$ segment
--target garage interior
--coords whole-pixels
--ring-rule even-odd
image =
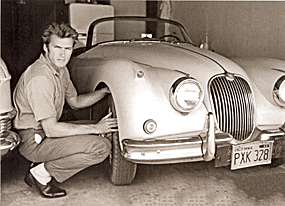
[[[285,16],[285,2],[279,1],[233,1],[229,2],[225,1],[171,1],[172,9],[171,19],[178,21],[185,27],[192,41],[197,45],[204,42],[207,34],[210,45],[214,51],[229,58],[234,57],[270,57],[284,60],[285,53],[284,49],[285,41],[284,35],[285,31],[285,26],[282,20]],[[69,4],[66,4],[64,0],[1,0],[1,55],[7,65],[12,76],[12,88],[24,69],[29,65],[38,57],[42,50],[42,45],[40,36],[46,25],[53,21],[60,22],[68,22],[69,18],[68,11]],[[114,7],[115,16],[132,15],[155,17],[160,17],[160,1],[104,0],[97,3],[110,5]]]
[[[285,175],[281,167],[274,171],[269,167],[261,171],[254,169],[247,170],[248,175],[264,177],[266,181],[262,183],[264,187],[270,187],[271,192],[269,196],[264,199],[265,191],[261,190],[259,194],[250,196],[245,189],[236,196],[231,184],[238,183],[241,177],[247,180],[240,171],[236,177],[226,174],[223,169],[205,173],[199,177],[205,179],[211,176],[208,185],[199,186],[199,178],[196,183],[191,177],[198,175],[200,171],[211,170],[213,163],[197,163],[162,166],[140,166],[137,181],[131,186],[115,187],[108,180],[107,168],[108,162],[96,165],[81,172],[62,185],[70,194],[66,198],[55,200],[44,199],[25,185],[23,178],[29,166],[29,162],[22,157],[15,148],[1,161],[1,205],[121,205],[212,205],[208,202],[214,198],[216,205],[284,205],[284,195]],[[204,42],[207,36],[211,49],[220,54],[229,58],[236,57],[265,57],[285,60],[285,2],[280,1],[171,1],[172,11],[170,19],[178,21],[184,26],[195,45],[199,45]],[[51,22],[69,22],[69,1],[63,0],[1,0],[1,57],[5,62],[12,76],[11,87],[13,89],[22,73],[31,63],[37,59],[42,50],[41,34],[44,28]],[[135,0],[103,0],[92,3],[114,6],[114,16],[133,15],[153,17],[159,17],[161,12],[160,7],[161,1]],[[274,180],[276,187],[272,188],[268,185],[271,180],[266,180],[266,174],[276,172],[277,176],[281,173],[280,179]],[[176,184],[172,182],[172,175],[183,174]],[[192,197],[186,201],[187,191],[191,193]],[[192,174],[185,175],[185,170]],[[242,189],[248,185],[240,185]],[[168,191],[167,195],[162,191]],[[159,182],[165,180],[164,184]]]

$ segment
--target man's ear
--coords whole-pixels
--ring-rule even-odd
[[[46,44],[43,45],[43,49],[47,54],[48,50],[48,45]]]

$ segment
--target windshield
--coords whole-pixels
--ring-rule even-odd
[[[157,41],[180,42],[186,42],[191,43],[191,42],[185,30],[182,25],[174,21],[154,18],[138,17],[111,17],[109,18],[104,18],[93,22],[89,28],[87,42],[87,47],[90,47],[96,44],[109,41]]]

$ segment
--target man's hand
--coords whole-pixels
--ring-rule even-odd
[[[103,134],[112,132],[116,132],[118,131],[118,127],[117,120],[116,118],[111,118],[109,117],[113,114],[111,113],[109,113],[109,114],[102,118],[96,125],[96,129],[98,130],[99,134]]]

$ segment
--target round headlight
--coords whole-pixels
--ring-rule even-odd
[[[275,84],[273,91],[273,95],[275,102],[279,105],[283,107],[285,107],[285,76],[281,76],[283,77],[279,78]]]
[[[198,107],[202,102],[204,94],[201,84],[197,81],[193,79],[191,79],[184,77],[186,78],[181,78],[176,81],[173,85],[170,91],[170,100],[171,104],[177,111],[185,113],[189,113],[192,110]]]

